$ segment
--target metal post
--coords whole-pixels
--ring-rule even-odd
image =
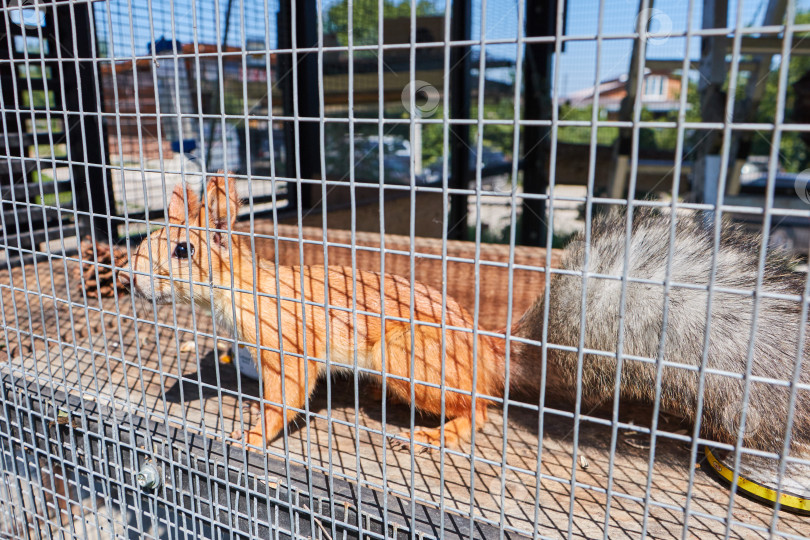
[[[743,117],[737,121],[746,122],[752,122],[758,109],[767,85],[768,74],[771,68],[773,54],[755,55],[752,60],[757,63],[749,77],[745,89],[745,96],[740,102],[737,108]],[[729,194],[739,194],[741,170],[750,153],[756,131],[742,131],[737,133],[732,132],[732,148],[730,154],[731,165],[730,176],[727,183]],[[787,0],[769,0],[762,26],[774,26],[782,24],[787,6]]]
[[[724,122],[726,94],[723,88],[726,76],[725,61],[727,38],[723,36],[702,36],[701,41],[701,55],[699,89],[701,101],[701,117],[703,122]],[[712,130],[707,132],[697,150],[697,157],[693,177],[692,190],[693,196],[697,201],[711,204],[716,202],[718,180],[717,176],[720,170],[720,147],[723,138],[718,130]],[[708,0],[704,3],[703,24],[704,29],[723,27],[727,25],[728,7],[726,2]]]
[[[449,81],[450,103],[450,119],[455,120],[470,118],[470,95],[472,86],[470,80],[471,59],[469,46],[455,46],[451,48]],[[449,188],[454,189],[468,189],[470,180],[470,161],[469,124],[452,124],[450,128],[450,155]],[[469,41],[471,34],[471,0],[454,0],[452,6],[451,33],[451,42]],[[467,239],[467,195],[452,195],[451,199],[448,232],[448,239]]]
[[[644,77],[640,55],[640,43],[642,30],[648,26],[651,9],[641,16],[643,8],[644,0],[639,0],[636,30],[639,34],[639,38],[634,41],[631,56],[628,79],[625,85],[626,96],[621,101],[618,117],[619,121],[632,121],[634,107],[637,99],[638,79]],[[631,198],[626,192],[630,167],[630,156],[632,149],[632,128],[622,128],[616,141],[613,146],[612,159],[612,166],[608,187],[610,198]],[[598,88],[599,82],[597,80],[595,88]]]
[[[548,120],[551,116],[551,69],[554,46],[551,42],[527,44],[524,71],[525,88],[524,95],[524,119],[529,120]],[[523,130],[524,166],[523,185],[525,194],[545,194],[549,183],[548,172],[549,146],[548,126],[526,125]],[[521,230],[522,243],[526,245],[544,246],[546,242],[547,228],[546,217],[546,200],[534,199],[524,199]],[[554,36],[557,7],[556,0],[527,0],[526,37]]]
[[[299,167],[300,179],[320,179],[319,114],[318,88],[312,82],[318,80],[318,62],[316,53],[298,53],[296,59],[290,54],[285,53],[280,55],[279,65],[281,76],[279,82],[282,86],[284,116],[294,116],[293,103],[297,98],[298,106],[299,139],[296,141],[293,122],[285,122],[285,155],[287,167],[285,174],[289,177],[296,177],[295,166]],[[317,4],[316,0],[295,0],[297,17],[293,22],[289,2],[282,2],[279,11],[279,46],[283,49],[293,48],[291,25],[296,24],[296,48],[314,48],[318,46]],[[300,203],[302,208],[310,208],[313,203],[313,184],[307,183],[301,187],[301,201],[295,201],[295,190],[290,190],[290,206],[294,207]],[[294,93],[292,63],[297,62],[298,82],[297,97]],[[301,160],[296,164],[296,145],[300,146],[297,154]],[[314,120],[301,120],[302,117]],[[316,189],[320,192],[320,185]]]
[[[211,154],[215,137],[215,127],[218,121],[217,119],[212,119],[210,126],[205,157],[205,163],[206,169],[210,166],[211,160]],[[228,0],[225,17],[224,30],[221,43],[223,51],[227,49],[227,44],[230,27],[230,23],[233,0]],[[216,114],[224,114],[220,107],[219,82],[214,87],[209,103],[211,112],[216,111]],[[220,135],[222,139],[226,139],[226,135],[224,129]],[[178,136],[182,143],[183,136],[182,131]],[[221,73],[218,73],[218,78],[225,75]]]
[[[90,29],[91,4],[75,4],[56,7],[55,19],[45,26],[52,32],[55,25],[59,25],[60,48],[64,62],[79,61],[79,77],[73,69],[65,69],[62,84],[73,91],[65,93],[65,110],[69,112],[66,132],[68,137],[72,137],[70,146],[71,174],[77,198],[76,203],[78,211],[93,212],[88,216],[80,216],[80,230],[83,236],[93,229],[98,240],[109,240],[110,216],[106,214],[108,208],[115,209],[112,185],[104,167],[104,158],[107,143],[106,130],[102,125],[103,141],[99,137],[100,112],[97,106],[104,99],[97,99],[93,71],[97,67],[88,59],[92,57],[92,41],[95,37]],[[72,42],[75,28],[76,43]],[[80,96],[83,111],[80,115]]]
[[[3,155],[3,162],[0,166],[0,208],[0,213],[15,210],[14,205],[10,203],[12,199],[11,192],[16,182],[27,183],[25,162],[21,159],[16,160],[20,163],[19,172],[19,177],[15,179],[15,168],[12,161],[7,157],[13,155],[11,148],[7,148],[4,142],[0,139],[0,151]],[[10,82],[12,78],[15,67],[10,61],[14,55],[9,45],[11,41],[5,37],[0,40],[0,59],[8,62],[0,66],[0,75]],[[14,104],[16,100],[15,91],[13,85],[9,83],[0,84],[0,90],[4,104]],[[7,110],[2,113],[5,118],[1,125],[10,133],[12,126],[17,126],[17,120],[14,110]],[[0,35],[8,36],[8,27],[4,17],[0,17]],[[19,236],[19,242],[24,243],[26,239]],[[23,247],[31,247],[26,242]],[[5,218],[0,226],[5,225]],[[7,198],[10,204],[5,204]]]

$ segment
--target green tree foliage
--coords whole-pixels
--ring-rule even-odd
[[[558,129],[558,140],[563,143],[590,145],[592,127],[568,126],[563,126]],[[579,107],[579,108],[566,104],[561,104],[559,111],[559,119],[566,121],[592,121],[593,106]],[[618,128],[614,127],[604,127],[598,128],[597,137],[597,144],[604,145],[612,144],[618,135]],[[603,120],[607,118],[604,109],[599,111],[598,119]]]
[[[483,136],[483,146],[502,152],[506,158],[510,158],[513,152],[514,136],[514,126],[506,124],[489,124],[484,127]],[[423,150],[423,164],[428,167],[442,158],[444,138],[444,127],[440,124],[423,124],[422,132]],[[497,102],[485,104],[483,117],[487,119],[510,120],[514,118],[513,99],[503,98]],[[470,145],[474,148],[477,143],[477,126],[471,126],[470,135]],[[477,119],[478,115],[477,103],[471,107],[470,118]],[[443,107],[439,106],[432,118],[443,118]],[[402,116],[407,117],[407,112]],[[448,134],[449,138],[453,134]]]
[[[677,141],[677,127],[646,127],[639,130],[639,144],[641,150],[675,150]],[[558,132],[559,142],[575,144],[590,144],[592,127],[562,126]],[[590,121],[592,117],[592,106],[575,108],[567,104],[561,104],[558,117],[562,120],[576,121]],[[699,97],[696,85],[693,81],[689,81],[687,88],[686,122],[698,121],[700,117]],[[641,113],[641,120],[645,122],[678,122],[678,110],[667,111],[666,113],[655,113],[644,107]],[[616,127],[607,126],[598,128],[597,139],[597,145],[612,145],[618,136],[620,130]],[[606,109],[600,109],[599,120],[607,120],[607,113]],[[691,135],[686,133],[684,147],[689,148]],[[676,94],[675,100],[679,99]]]
[[[353,0],[352,19],[353,45],[373,45],[378,43],[379,0]],[[343,0],[327,9],[324,24],[324,30],[326,34],[332,34],[336,36],[340,45],[348,46],[349,11],[348,0]],[[411,0],[383,0],[383,14],[384,18],[410,17]],[[419,0],[416,4],[416,16],[436,14],[436,10],[432,2],[428,0]]]
[[[647,132],[651,141],[650,145],[655,149],[675,151],[677,145],[678,127],[671,127],[667,128],[646,128],[640,131]],[[685,122],[696,122],[700,120],[700,99],[696,82],[687,80],[687,88]],[[642,112],[642,121],[677,122],[679,113],[678,109],[670,111],[663,115],[653,115],[646,107]],[[684,132],[684,152],[689,153],[694,140],[694,135],[688,132]],[[681,99],[679,90],[674,97],[676,101]]]
[[[779,150],[780,156],[780,166],[788,171],[799,172],[810,167],[810,158],[807,147],[801,140],[798,132],[782,132]],[[775,60],[768,75],[762,100],[754,115],[754,121],[758,123],[773,123],[776,116],[776,109],[779,91],[779,71],[782,64]],[[784,116],[786,122],[793,122],[792,116],[794,102],[792,85],[810,70],[810,56],[798,54],[791,54],[789,63]],[[755,155],[769,155],[774,139],[774,131],[757,131],[753,139],[751,153]],[[794,24],[805,24],[810,23],[810,12],[798,13]],[[802,36],[800,32],[796,37],[800,39]]]

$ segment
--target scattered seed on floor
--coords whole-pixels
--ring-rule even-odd
[[[584,469],[588,469],[589,465],[589,461],[588,460],[584,455],[580,454],[579,459],[580,466]]]

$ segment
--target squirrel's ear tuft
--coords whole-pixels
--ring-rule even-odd
[[[188,218],[190,222],[196,219],[199,213],[200,207],[200,203],[197,195],[190,187],[186,187],[182,183],[177,185],[173,191],[169,201],[168,214],[169,222],[173,224],[186,224],[186,207],[188,211]]]
[[[239,207],[239,201],[236,190],[236,179],[223,175],[211,179],[208,184],[207,189],[207,201],[209,222],[211,229],[218,229],[223,231],[232,229],[236,219]]]

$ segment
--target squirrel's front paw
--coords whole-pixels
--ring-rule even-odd
[[[440,452],[440,439],[434,431],[438,430],[423,430],[414,432],[413,437],[413,450],[416,455],[424,455]],[[392,439],[392,448],[396,451],[404,451],[409,452],[411,449],[410,439],[411,435],[410,431],[401,432],[395,439]]]
[[[233,441],[228,441],[233,445],[239,447],[245,446],[249,451],[261,452],[266,446],[265,439],[263,438],[261,430],[251,430],[244,432],[240,429],[236,429],[231,432],[230,437]]]
[[[246,443],[249,450],[254,450],[249,446],[257,446],[261,448],[265,446],[262,442],[261,430],[254,428],[244,432],[238,426],[229,434],[229,443],[235,446],[240,447]],[[259,414],[259,405],[254,401],[245,400],[242,405],[242,418],[237,420],[235,425],[239,426],[242,422],[244,426],[249,427],[253,424],[253,416]]]
[[[248,400],[244,400],[242,406],[243,421],[247,422],[252,421],[254,415],[260,415],[260,407],[258,401]],[[244,419],[245,415],[247,415],[247,419]]]

